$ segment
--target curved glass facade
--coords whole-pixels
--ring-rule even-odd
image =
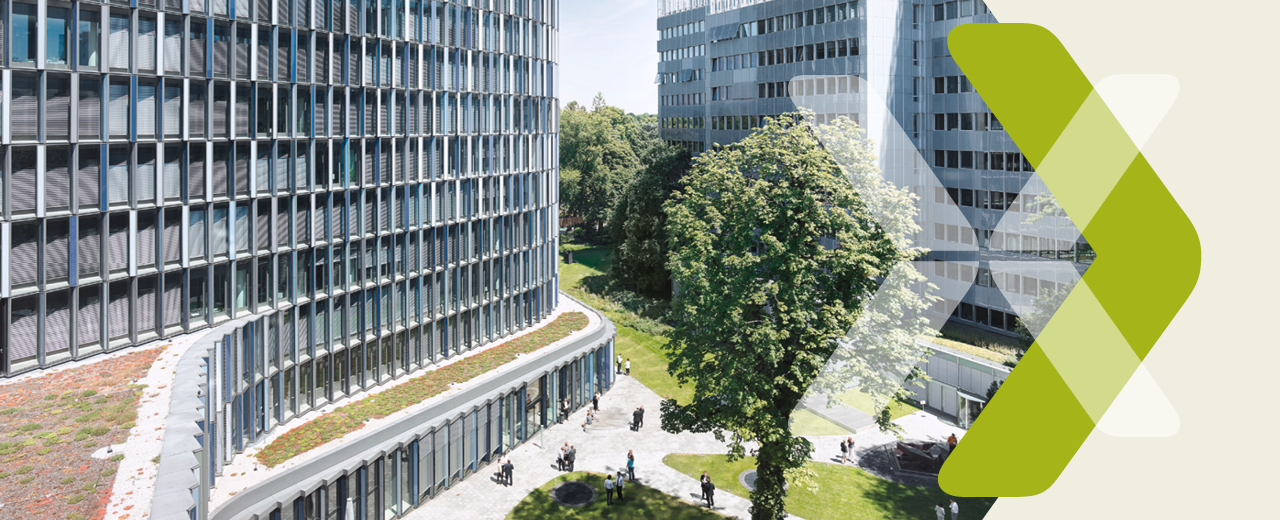
[[[8,376],[257,315],[268,315],[260,362],[248,368],[272,382],[258,392],[280,420],[517,331],[547,314],[556,304],[557,120],[555,85],[556,2],[552,0],[184,0],[136,0],[110,3],[5,0],[2,5],[0,155],[0,375]]]

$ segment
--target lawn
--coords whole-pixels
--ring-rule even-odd
[[[660,520],[722,520],[728,517],[675,498],[663,492],[629,481],[625,489],[625,501],[608,506],[603,485],[604,474],[589,472],[576,472],[557,477],[534,491],[519,503],[506,518],[510,520],[536,520],[553,519],[591,520],[600,519],[623,520],[641,519]],[[595,487],[599,495],[596,501],[583,507],[565,507],[555,503],[550,497],[549,492],[555,485],[568,480],[575,480],[585,482]]]
[[[123,454],[117,453],[109,459],[95,459],[90,455],[109,443],[118,446],[126,440],[137,416],[137,405],[145,387],[131,382],[145,375],[164,348],[153,348],[1,386],[0,387],[0,503],[4,504],[3,518],[43,519],[48,518],[85,519],[102,517]]]
[[[806,409],[801,408],[794,411],[792,415],[791,429],[794,436],[840,436],[853,434],[850,431],[834,423],[829,421]]]
[[[934,506],[951,498],[938,488],[904,485],[873,476],[856,467],[814,462],[809,467],[816,473],[817,490],[794,485],[787,495],[787,512],[809,520],[898,520],[934,518]],[[718,490],[749,498],[749,493],[738,481],[738,474],[755,467],[755,459],[750,457],[730,463],[724,455],[704,455],[672,454],[664,458],[665,464],[695,479],[699,478],[703,471],[707,471]],[[968,518],[982,518],[993,505],[995,498],[957,498],[960,510]]]
[[[663,397],[673,397],[682,402],[689,402],[693,393],[692,388],[681,387],[667,371],[667,359],[662,349],[668,340],[659,333],[667,328],[652,316],[660,311],[661,302],[627,294],[624,303],[617,301],[621,296],[609,282],[608,273],[612,263],[612,256],[608,249],[603,247],[583,248],[579,245],[574,245],[574,264],[560,264],[560,288],[571,295],[605,314],[617,326],[618,334],[615,343],[617,354],[632,361],[631,375],[644,385]]]
[[[853,388],[837,396],[840,401],[853,408],[873,416],[877,416],[878,412],[875,406],[872,397],[862,392],[858,388]],[[920,410],[919,406],[906,402],[894,400],[889,403],[890,414],[892,419],[895,420]]]

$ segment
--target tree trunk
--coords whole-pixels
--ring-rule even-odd
[[[782,520],[786,518],[785,503],[786,495],[784,469],[787,465],[788,450],[785,443],[762,443],[757,452],[757,467],[756,490],[751,493],[752,504],[750,511],[752,520]]]

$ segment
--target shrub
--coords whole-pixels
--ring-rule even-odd
[[[90,390],[85,390],[79,395],[86,398],[91,397],[99,393],[95,390],[89,389]]]
[[[0,471],[0,479],[4,479],[10,476],[11,474],[8,472],[6,472]]]
[[[2,410],[0,410],[0,415],[10,415],[15,413],[21,410],[21,408],[17,407],[13,407]]]
[[[43,447],[36,451],[40,455],[45,455],[51,452],[52,450],[53,449],[47,447]]]
[[[124,454],[114,454],[113,456],[108,459],[113,462],[118,462],[124,458]]]
[[[37,430],[41,428],[41,425],[37,423],[29,423],[19,426],[18,430],[26,432]]]
[[[81,494],[77,494],[68,498],[68,504],[75,504],[83,500],[84,500],[85,496]]]
[[[20,475],[22,475],[30,472],[35,468],[30,465],[24,465],[17,469],[14,473]]]
[[[108,477],[113,475],[117,472],[117,468],[108,468],[107,470],[103,471],[102,475],[104,476],[108,476]]]
[[[64,485],[69,484],[75,481],[75,477],[66,477],[59,482]]]
[[[29,483],[33,481],[35,477],[34,476],[31,476],[20,479],[19,481],[21,484],[25,484]]]

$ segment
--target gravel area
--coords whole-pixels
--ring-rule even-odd
[[[158,466],[158,457],[161,453],[164,432],[174,379],[175,368],[181,355],[208,331],[202,331],[155,343],[157,347],[164,349],[145,377],[138,380],[138,384],[146,386],[138,407],[138,418],[125,443],[112,446],[113,453],[124,455],[117,472],[111,496],[106,506],[106,518],[119,520],[148,518]]]

